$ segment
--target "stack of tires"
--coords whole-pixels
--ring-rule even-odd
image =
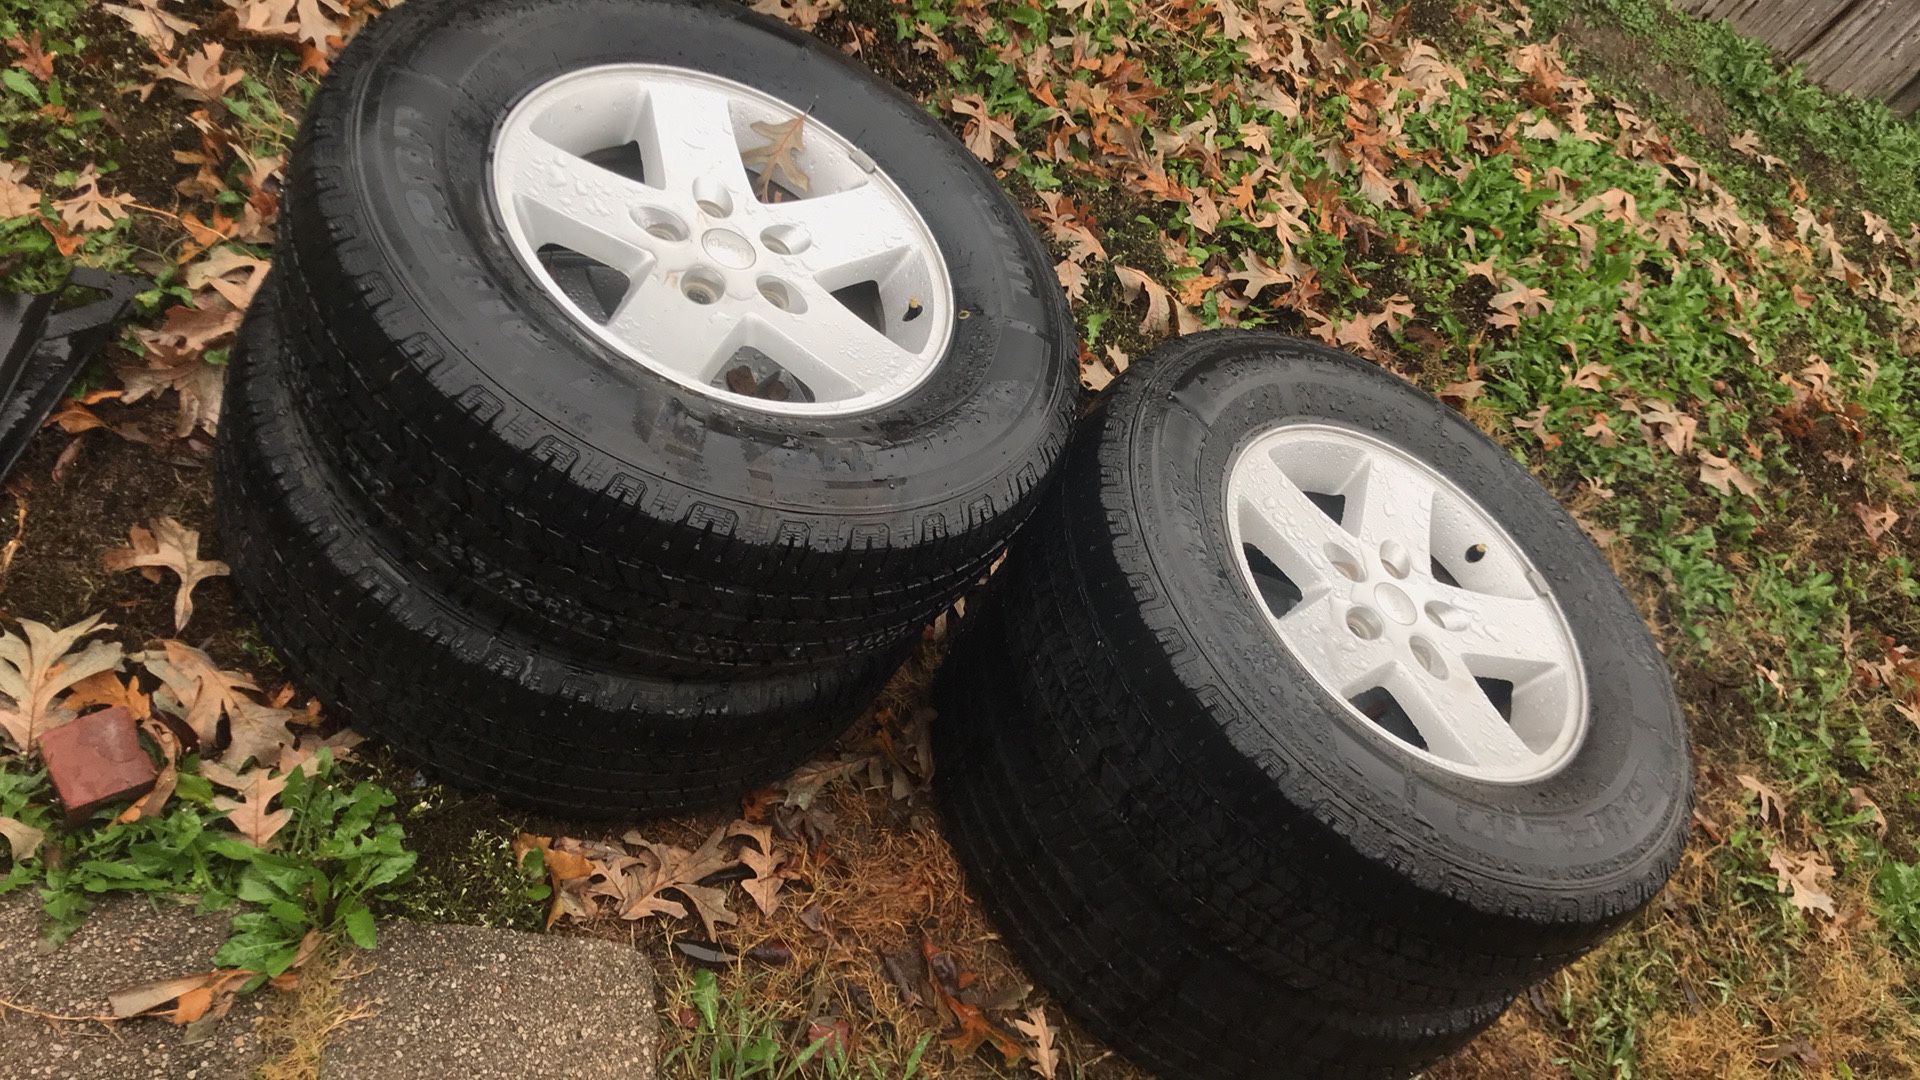
[[[218,465],[221,522],[236,576],[268,643],[335,711],[445,775],[561,814],[632,816],[716,803],[779,776],[842,731],[898,665],[928,621],[982,575],[1035,505],[1079,405],[1074,330],[1045,253],[988,172],[917,104],[816,41],[730,3],[615,0],[415,0],[374,22],[345,52],[309,107],[290,166],[274,273],[248,318],[231,368]]]
[[[1690,821],[1686,733],[1660,653],[1605,561],[1567,514],[1509,455],[1444,405],[1377,367],[1315,344],[1257,333],[1219,332],[1183,338],[1130,369],[1077,436],[1054,490],[969,613],[937,687],[936,754],[946,830],[986,906],[1031,970],[1102,1038],[1167,1078],[1405,1077],[1466,1043],[1526,987],[1580,956],[1647,902],[1677,865]]]

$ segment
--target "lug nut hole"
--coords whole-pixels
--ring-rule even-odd
[[[631,211],[631,218],[648,233],[656,238],[673,242],[684,241],[689,233],[684,223],[679,217],[664,209],[655,207],[640,207]]]
[[[1448,675],[1447,665],[1438,650],[1424,638],[1414,636],[1409,643],[1410,650],[1415,660],[1423,670],[1436,679],[1445,679]]]
[[[763,246],[777,254],[790,256],[800,254],[809,248],[811,244],[810,234],[800,226],[788,224],[773,225],[763,230],[760,237]]]
[[[702,212],[711,217],[722,218],[729,216],[733,209],[733,198],[722,183],[707,177],[696,179],[693,185],[693,193],[696,203]]]
[[[1337,571],[1349,579],[1355,581],[1363,581],[1366,575],[1359,558],[1350,551],[1338,544],[1330,543],[1324,547],[1324,554]]]
[[[793,313],[800,313],[806,311],[806,305],[799,293],[777,278],[769,277],[761,277],[757,283],[758,290],[763,298],[781,310]]]
[[[703,268],[695,268],[684,273],[682,277],[681,288],[684,295],[696,304],[709,305],[717,302],[725,293],[725,283],[717,274]]]
[[[1355,636],[1365,640],[1377,639],[1384,630],[1384,625],[1379,615],[1370,608],[1362,607],[1354,607],[1347,612],[1346,625]]]

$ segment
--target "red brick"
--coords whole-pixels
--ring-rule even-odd
[[[136,721],[124,707],[115,707],[90,713],[45,733],[39,739],[39,748],[55,792],[65,809],[68,825],[76,824],[101,807],[146,793],[157,778],[152,760],[139,743]]]

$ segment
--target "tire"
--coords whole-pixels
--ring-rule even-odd
[[[1180,339],[1118,385],[1070,449],[1060,483],[968,619],[941,683],[936,749],[949,834],[989,908],[1044,982],[1118,1048],[1171,1075],[1272,1076],[1272,1061],[1301,1060],[1295,1075],[1348,1075],[1337,1054],[1322,1064],[1296,1057],[1303,1038],[1286,1030],[1246,1035],[1229,1003],[1188,1008],[1149,1024],[1090,992],[1085,974],[1116,955],[1165,956],[1169,941],[1185,941],[1193,961],[1236,965],[1262,994],[1303,996],[1333,1014],[1404,1025],[1423,1035],[1382,1068],[1413,1071],[1464,1038],[1516,992],[1582,953],[1651,899],[1677,864],[1689,819],[1690,772],[1683,723],[1659,652],[1602,557],[1555,502],[1507,454],[1447,408],[1382,370],[1321,346],[1266,334],[1212,333]],[[1483,509],[1534,567],[1576,651],[1585,705],[1553,771],[1521,780],[1487,779],[1349,709],[1280,634],[1263,579],[1244,574],[1228,525],[1229,475],[1266,432],[1304,424],[1420,461]],[[1016,852],[1050,852],[1067,884],[1024,886],[1001,869]],[[1163,1024],[1199,1035],[1201,1063],[1182,1059],[1152,1030]],[[1021,892],[1068,888],[1065,917],[1035,916],[1042,902]],[[1134,883],[1125,895],[1107,891],[1116,877]]]
[[[317,434],[409,545],[440,547],[460,578],[490,584],[510,565],[523,577],[501,597],[579,647],[645,634],[659,601],[684,609],[677,655],[657,640],[642,651],[666,670],[810,662],[889,647],[951,602],[992,560],[1032,508],[1065,440],[1079,399],[1072,323],[1045,252],[988,173],[915,103],[813,39],[728,2],[647,0],[424,0],[386,14],[353,41],[308,109],[288,179],[277,283],[299,364],[298,388]],[[528,92],[560,73],[620,61],[696,67],[771,95],[857,144],[925,220],[953,281],[952,341],[924,382],[895,400],[848,415],[782,415],[688,388],[618,353],[567,313],[521,264],[490,194],[489,154],[495,129]],[[769,618],[825,626],[757,640],[699,634],[708,613],[754,626]]]
[[[239,593],[275,652],[333,711],[441,776],[547,812],[578,818],[665,814],[723,803],[792,769],[846,728],[902,659],[900,650],[817,671],[735,681],[678,681],[640,675],[578,657],[514,630],[433,588],[389,548],[391,538],[365,522],[316,448],[287,384],[288,348],[268,293],[247,317],[226,377],[228,409],[216,450],[216,508]]]

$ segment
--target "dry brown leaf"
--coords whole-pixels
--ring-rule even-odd
[[[100,672],[74,683],[64,701],[65,706],[78,711],[94,706],[126,708],[137,721],[147,719],[151,714],[151,703],[149,697],[130,681],[124,680],[112,670]]]
[[[1056,275],[1064,291],[1071,303],[1078,304],[1084,300],[1084,294],[1088,281],[1086,272],[1080,265],[1070,260],[1061,260],[1055,267]]]
[[[1783,810],[1784,801],[1775,790],[1752,775],[1742,773],[1735,778],[1741,787],[1755,794],[1758,800],[1759,818],[1764,825],[1770,818],[1775,824],[1784,824]]]
[[[1565,385],[1570,387],[1604,392],[1606,379],[1612,376],[1613,370],[1607,365],[1595,362],[1589,362],[1582,365],[1580,369],[1567,379]]]
[[[102,559],[105,569],[118,572],[140,568],[151,581],[159,581],[159,569],[171,570],[180,580],[175,599],[174,616],[176,633],[183,630],[192,616],[192,592],[199,582],[209,577],[228,575],[231,570],[225,562],[198,558],[200,534],[170,517],[161,517],[150,522],[150,529],[135,525],[129,529],[129,547],[106,551]]]
[[[18,863],[34,857],[45,836],[44,830],[30,826],[13,817],[0,817],[0,839],[7,840],[10,857],[14,863]]]
[[[197,53],[188,55],[184,63],[176,63],[170,56],[160,55],[158,64],[146,66],[146,70],[158,79],[173,82],[176,93],[187,100],[213,104],[220,103],[227,92],[245,78],[244,69],[220,70],[225,47],[218,43],[208,43]]]
[[[16,36],[8,40],[7,45],[21,55],[11,65],[21,69],[43,84],[53,78],[55,57],[45,52],[42,32],[36,29],[24,38]]]
[[[1033,1041],[1030,1069],[1045,1080],[1055,1080],[1060,1061],[1059,1049],[1055,1044],[1055,1033],[1047,1019],[1044,1007],[1036,1005],[1029,1009],[1027,1020],[1013,1020],[1014,1026]]]
[[[230,768],[239,769],[249,760],[262,765],[280,760],[281,752],[294,746],[295,738],[288,725],[305,715],[298,710],[258,703],[242,697],[236,697],[230,702],[228,718],[229,744],[219,760]]]
[[[232,717],[251,703],[240,691],[259,691],[251,678],[244,673],[221,670],[207,654],[182,642],[167,639],[159,651],[149,649],[132,657],[164,684],[153,696],[154,704],[162,710],[183,720],[198,740],[202,751],[216,745],[221,717]]]
[[[1691,449],[1699,422],[1692,417],[1680,412],[1665,402],[1642,403],[1639,414],[1642,423],[1654,425],[1661,441],[1676,455],[1683,455]]]
[[[821,791],[832,783],[855,775],[867,767],[869,759],[867,755],[855,755],[836,759],[821,759],[802,765],[786,778],[781,784],[784,794],[781,805],[803,810],[809,809]]]
[[[1007,114],[992,115],[983,97],[977,94],[956,95],[948,103],[951,111],[970,118],[963,129],[963,139],[969,151],[981,160],[991,164],[998,160],[993,143],[998,140],[1012,149],[1018,149],[1017,135]]]
[[[772,832],[769,826],[736,820],[729,828],[729,835],[748,838],[753,844],[741,847],[738,860],[753,872],[753,877],[742,882],[742,886],[763,914],[773,915],[780,906],[780,889],[794,876],[782,868],[787,856],[774,850]]]
[[[199,774],[218,785],[231,789],[237,797],[218,795],[210,802],[214,809],[228,812],[227,821],[250,844],[263,849],[268,848],[277,834],[290,820],[293,813],[289,809],[270,810],[270,805],[286,786],[288,774],[271,772],[266,766],[258,766],[240,774],[221,764],[202,761]]]
[[[741,151],[743,165],[758,171],[758,196],[764,202],[775,201],[773,187],[778,176],[784,174],[787,185],[803,194],[810,191],[810,179],[795,157],[804,147],[804,130],[806,119],[804,114],[783,123],[756,121],[751,124],[752,130],[768,139],[765,145]]]
[[[1804,913],[1820,912],[1831,918],[1836,914],[1834,900],[1824,887],[1834,877],[1834,870],[1816,849],[1801,855],[1790,854],[1785,848],[1777,847],[1770,856],[1769,865],[1777,874],[1777,891],[1790,894],[1790,902]]]
[[[1900,516],[1890,503],[1877,508],[1857,502],[1853,508],[1855,514],[1860,520],[1869,540],[1877,545],[1889,532],[1898,521]]]
[[[64,200],[57,200],[52,204],[62,222],[70,228],[81,232],[105,230],[127,215],[127,206],[134,202],[133,196],[126,194],[110,196],[100,190],[101,179],[93,164],[89,163],[78,174],[73,186],[76,194]]]
[[[178,35],[192,32],[197,28],[194,23],[161,10],[164,0],[134,0],[131,4],[105,4],[103,9],[122,19],[157,52],[170,53],[173,49]]]
[[[1729,459],[1703,451],[1699,455],[1702,464],[1700,474],[1702,481],[1725,495],[1735,488],[1742,494],[1757,501],[1759,497],[1759,484]]]
[[[739,865],[740,859],[726,852],[731,827],[723,825],[715,830],[699,848],[689,851],[675,846],[650,842],[631,830],[622,839],[643,851],[624,871],[625,879],[621,884],[624,903],[618,914],[624,919],[637,919],[660,913],[680,919],[688,914],[685,906],[662,895],[669,891],[677,894],[690,904],[703,925],[708,939],[715,938],[717,926],[738,921],[726,907],[726,890],[697,883],[720,870]]]
[[[1243,287],[1243,293],[1249,301],[1256,301],[1268,287],[1289,288],[1298,279],[1303,268],[1290,251],[1284,252],[1279,264],[1268,263],[1257,252],[1249,251],[1242,254],[1241,270],[1230,272],[1226,275],[1228,280],[1240,282]]]
[[[19,620],[25,637],[9,632],[0,635],[0,690],[8,700],[0,706],[0,730],[18,751],[27,752],[42,733],[74,718],[75,712],[54,700],[86,677],[118,668],[123,656],[120,643],[95,640],[76,650],[76,644],[87,635],[113,627],[102,623],[98,614],[57,631],[33,620]]]
[[[108,993],[111,1015],[119,1020],[153,1013],[176,1024],[186,1025],[200,1019],[210,1011],[224,1014],[241,985],[253,977],[255,972],[241,969],[220,969],[200,974],[159,980]],[[173,1005],[172,1009],[160,1013],[161,1006]]]
[[[24,163],[0,162],[0,220],[38,213],[41,192],[24,182],[29,170]]]
[[[1141,272],[1116,262],[1112,267],[1127,301],[1132,302],[1144,296],[1147,302],[1147,311],[1139,326],[1140,332],[1151,336],[1165,336],[1170,329],[1172,299],[1169,290]]]
[[[245,311],[262,284],[271,265],[270,261],[255,257],[231,247],[222,247],[187,268],[184,280],[188,288],[196,292],[206,288],[212,288],[235,309]]]
[[[160,342],[171,332],[164,327],[159,331],[145,331],[138,334],[147,344],[148,352],[144,366],[126,365],[116,369],[125,390],[123,400],[130,404],[167,390],[175,391],[180,406],[172,432],[175,438],[184,438],[197,429],[216,434],[224,396],[224,368],[205,362],[202,353],[205,347],[196,348]],[[198,339],[205,332],[216,329],[215,338],[238,328],[240,313],[230,309],[231,325],[222,318],[218,327],[185,331],[190,339]],[[183,307],[175,307],[172,311],[194,311]]]

